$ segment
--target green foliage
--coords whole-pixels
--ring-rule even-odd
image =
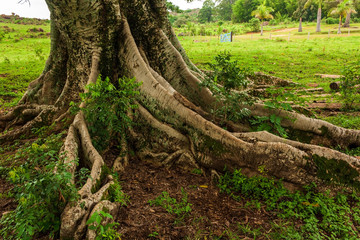
[[[217,100],[212,111],[215,115],[225,120],[238,121],[244,117],[249,116],[250,112],[248,109],[243,107],[242,105],[251,105],[253,102],[253,98],[245,92],[239,91],[235,92],[234,89],[239,90],[246,87],[248,83],[247,76],[252,75],[248,68],[243,67],[239,67],[237,61],[231,61],[231,55],[226,52],[218,54],[215,58],[215,64],[208,64],[212,70],[201,84],[201,85],[210,89]]]
[[[101,211],[93,213],[86,223],[88,226],[88,228],[95,231],[97,235],[95,239],[98,240],[112,240],[121,239],[121,234],[120,234],[116,231],[116,227],[120,224],[113,221],[113,216],[110,214],[104,211]],[[102,224],[103,220],[107,220],[106,219],[110,220],[111,222],[104,225]]]
[[[253,12],[260,3],[261,3],[260,0],[237,0],[232,7],[233,16],[232,17],[232,21],[235,22],[247,22],[252,18],[251,16],[252,10]]]
[[[142,84],[136,83],[135,79],[120,78],[118,82],[118,86],[116,87],[110,82],[109,77],[102,81],[99,77],[96,84],[90,84],[87,88],[89,92],[81,94],[81,99],[87,106],[81,110],[84,112],[94,146],[99,150],[104,150],[109,143],[109,141],[114,134],[120,134],[123,138],[125,135],[125,131],[133,124],[127,114],[130,109],[134,109],[138,106],[134,102],[136,97],[139,93],[136,89]]]
[[[174,198],[170,197],[169,193],[167,192],[162,192],[162,194],[155,199],[149,201],[150,206],[159,206],[164,208],[168,213],[176,215],[177,219],[176,219],[175,223],[179,223],[183,221],[186,216],[190,213],[192,209],[191,208],[192,204],[188,202],[187,197],[187,193],[183,190],[185,189],[181,188],[182,197],[180,202],[179,202]]]
[[[77,181],[76,181],[78,185],[82,187],[86,182],[89,177],[91,177],[90,175],[91,171],[87,168],[83,167],[85,168],[82,168],[78,171],[76,175],[77,175],[76,178],[77,176]]]
[[[0,41],[2,41],[5,37],[6,35],[4,31],[0,30]]]
[[[44,60],[45,59],[44,55],[43,50],[41,47],[37,47],[34,49],[36,57],[40,60]]]
[[[328,19],[327,17],[325,21],[326,23],[327,24],[337,24],[339,20],[334,18],[328,17]]]
[[[152,238],[157,238],[159,235],[159,233],[155,231],[151,233],[148,235],[149,238],[154,237]]]
[[[221,0],[220,2],[215,8],[217,14],[219,19],[227,21],[229,21],[231,20],[232,12],[232,5],[234,1],[232,0]],[[219,25],[221,26],[222,25],[219,21]]]
[[[109,200],[112,202],[116,202],[121,204],[121,206],[127,206],[127,205],[130,201],[130,197],[123,192],[120,184],[115,178],[114,180],[114,184],[112,184],[109,188]]]
[[[242,174],[240,170],[236,170],[233,174],[228,172],[220,178],[219,185],[220,190],[230,195],[236,200],[249,199],[253,199],[252,205],[265,204],[267,211],[274,211],[280,218],[291,221],[295,220],[301,223],[300,225],[287,226],[287,230],[282,227],[278,226],[280,233],[274,233],[273,237],[277,239],[356,239],[358,233],[351,227],[354,223],[358,225],[360,200],[359,195],[355,192],[350,194],[338,193],[334,196],[327,193],[317,192],[315,183],[305,187],[302,192],[296,192],[292,193],[283,186],[281,182],[266,178],[261,176],[248,178]],[[351,219],[352,214],[356,221],[352,222]]]
[[[287,133],[283,127],[281,125],[282,118],[274,114],[270,115],[272,116],[256,116],[249,120],[251,124],[252,125],[256,127],[255,130],[258,131],[267,131],[273,133],[282,137],[286,138],[288,137]]]
[[[273,17],[270,13],[274,11],[274,9],[270,7],[266,6],[266,0],[264,0],[264,2],[258,6],[257,7],[254,11],[252,11],[251,15],[255,17],[261,19],[259,20],[269,19],[273,19]]]
[[[202,7],[199,12],[198,18],[200,23],[211,22],[213,19],[213,13],[215,5],[215,3],[211,0],[205,0]]]
[[[260,30],[260,20],[257,18],[254,18],[250,19],[249,23],[245,24],[246,27],[251,28],[249,29],[253,32],[259,32]]]
[[[354,129],[360,130],[360,117],[358,116],[347,115],[341,114],[337,114],[336,116],[332,116],[324,118],[324,120],[336,125],[340,126],[345,128]]]
[[[201,169],[196,168],[191,171],[191,172],[198,175],[202,175],[203,173]]]
[[[359,86],[360,82],[360,61],[349,64],[348,64],[343,68],[342,73],[343,77],[341,79],[340,89],[341,97],[343,101],[344,105],[343,107],[346,109],[352,109],[354,108],[354,104],[359,104],[360,102]]]
[[[15,186],[13,190],[15,198],[18,202],[16,210],[4,216],[1,220],[0,225],[2,226],[0,233],[5,239],[31,239],[41,233],[50,233],[53,237],[58,233],[60,226],[60,215],[68,202],[77,199],[77,191],[74,185],[71,184],[71,174],[67,170],[68,167],[59,160],[59,151],[62,144],[61,138],[62,134],[52,135],[44,139],[38,139],[33,143],[25,146],[16,153],[15,159],[23,159],[27,161],[20,166],[13,169],[8,173],[9,179]]]

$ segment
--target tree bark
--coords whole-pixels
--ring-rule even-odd
[[[51,36],[51,52],[43,72],[38,79],[29,84],[28,90],[14,111],[0,117],[0,125],[6,132],[0,136],[0,143],[8,143],[25,134],[31,135],[31,128],[54,123],[62,127],[63,119],[71,119],[63,150],[64,160],[73,166],[68,169],[74,175],[76,171],[76,161],[84,161],[91,167],[91,175],[79,192],[81,201],[69,204],[62,214],[61,238],[83,239],[87,233],[86,221],[95,209],[106,208],[116,211],[116,206],[112,202],[101,200],[113,182],[111,175],[94,193],[92,190],[103,175],[102,168],[105,163],[103,158],[94,147],[82,111],[73,117],[69,112],[70,101],[80,102],[79,93],[83,93],[87,84],[96,82],[99,75],[110,78],[115,85],[119,76],[134,77],[142,83],[138,100],[139,108],[132,118],[138,124],[127,134],[131,140],[123,149],[132,149],[138,158],[161,162],[165,166],[180,164],[188,167],[222,171],[226,165],[230,170],[242,167],[244,173],[251,174],[258,173],[259,167],[265,168],[269,176],[282,179],[294,185],[302,185],[316,182],[320,188],[329,186],[323,174],[333,174],[340,183],[359,182],[360,160],[323,146],[360,147],[360,132],[341,128],[323,121],[308,118],[300,114],[276,109],[265,109],[263,104],[258,103],[250,107],[253,116],[270,116],[275,114],[283,118],[282,124],[291,134],[293,140],[285,139],[265,133],[248,133],[249,127],[244,123],[226,121],[228,131],[219,125],[219,120],[209,113],[217,101],[208,89],[198,87],[204,75],[191,63],[176,37],[167,19],[166,13],[165,0],[128,0],[124,1],[108,0],[45,0],[51,12],[52,25]],[[123,169],[122,165],[130,159],[116,161],[116,169]],[[306,138],[305,143],[296,141]]]
[[[299,24],[298,32],[302,32],[302,17],[300,17]]]
[[[317,21],[316,32],[321,32],[321,26],[320,28],[321,22],[321,15],[322,13],[321,6],[319,6],[317,14]]]
[[[342,21],[342,17],[340,16],[339,20],[339,24],[337,34],[341,34],[341,29]]]

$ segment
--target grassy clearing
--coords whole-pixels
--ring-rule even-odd
[[[296,82],[304,84],[312,82],[316,82],[320,84],[329,83],[327,79],[318,79],[313,76],[317,73],[336,74],[341,74],[341,69],[347,62],[359,59],[360,55],[360,46],[358,43],[360,34],[355,34],[348,36],[346,32],[342,35],[333,35],[329,38],[325,35],[312,35],[308,41],[307,35],[294,36],[292,31],[290,41],[288,41],[288,32],[276,34],[273,31],[271,41],[267,32],[262,38],[259,34],[253,34],[253,38],[249,35],[243,35],[235,36],[234,42],[230,43],[220,43],[217,37],[202,36],[192,37],[179,37],[182,45],[191,59],[198,65],[203,66],[208,62],[212,61],[213,57],[224,50],[230,52],[239,63],[252,68],[255,71],[260,71],[274,75],[286,79],[291,79]]]
[[[43,70],[45,60],[50,51],[50,38],[46,35],[50,30],[49,24],[45,25],[22,25],[7,23],[0,23],[0,31],[4,32],[4,36],[0,42],[0,97],[0,108],[14,106],[21,97],[28,86],[29,82],[37,78]],[[40,28],[45,32],[30,32],[29,29]]]

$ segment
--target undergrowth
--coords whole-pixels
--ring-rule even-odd
[[[93,230],[97,233],[96,234],[95,240],[114,240],[121,239],[121,234],[117,232],[116,227],[120,224],[113,221],[113,216],[109,213],[105,211],[101,211],[95,212],[88,220],[86,223],[87,224],[89,229]],[[105,220],[109,220],[111,221],[105,224],[102,224]]]
[[[8,171],[8,179],[14,185],[13,194],[18,204],[17,208],[13,211],[3,216],[0,222],[1,227],[0,234],[5,239],[32,239],[42,233],[50,233],[50,236],[57,237],[60,226],[60,216],[67,203],[77,199],[78,195],[75,186],[71,184],[71,174],[67,170],[68,166],[62,163],[59,158],[59,151],[62,144],[61,138],[63,137],[63,133],[55,135],[51,135],[44,139],[40,138],[32,143],[27,144],[19,150],[14,156],[14,160],[21,159],[26,160],[23,164]]]
[[[99,151],[103,150],[108,146],[111,139],[118,133],[121,137],[125,137],[125,131],[132,125],[132,121],[127,114],[129,110],[137,108],[135,102],[135,98],[139,93],[137,89],[141,84],[136,82],[134,77],[133,79],[125,78],[120,78],[116,86],[111,83],[109,77],[102,80],[100,77],[95,84],[91,84],[87,86],[88,91],[81,94],[81,100],[87,105],[82,110],[85,116],[94,147]],[[81,110],[73,102],[72,104],[74,112]]]
[[[169,193],[167,192],[162,192],[162,194],[155,199],[149,201],[150,206],[159,206],[164,208],[168,213],[173,214],[176,216],[175,224],[180,223],[184,220],[186,216],[190,213],[192,209],[191,208],[192,204],[188,202],[187,198],[187,194],[183,188],[181,188],[182,197],[179,203],[175,198],[170,197]]]
[[[303,191],[299,191],[292,193],[284,187],[281,181],[277,181],[261,176],[248,178],[240,172],[242,170],[237,170],[232,173],[227,172],[224,176],[221,177],[218,185],[221,191],[226,193],[236,200],[253,199],[246,205],[258,208],[264,206],[266,210],[285,220],[292,222],[293,224],[282,226],[274,223],[274,227],[277,231],[271,235],[273,239],[357,239],[359,234],[355,227],[360,227],[360,197],[356,192],[348,193],[341,192],[331,195],[329,191],[324,193],[316,191],[316,185],[312,184],[304,187]]]
[[[202,87],[206,87],[211,90],[216,101],[211,111],[216,116],[225,120],[237,121],[250,115],[250,110],[243,106],[253,104],[254,99],[244,91],[233,91],[236,90],[241,90],[247,87],[248,83],[247,77],[253,73],[247,68],[238,66],[238,62],[231,60],[231,55],[226,51],[215,56],[215,63],[209,63],[211,71],[200,85]]]

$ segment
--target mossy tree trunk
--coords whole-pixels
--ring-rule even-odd
[[[328,148],[336,146],[351,147],[360,146],[360,131],[345,130],[323,121],[308,118],[300,114],[278,110],[269,110],[259,103],[250,107],[254,116],[269,116],[276,114],[284,118],[283,126],[297,133],[297,136],[306,136],[307,141],[303,142],[281,138],[265,132],[250,132],[248,127],[238,123],[226,122],[226,130],[218,124],[224,122],[214,118],[208,113],[215,99],[209,90],[198,86],[203,78],[202,73],[190,62],[175,35],[167,19],[165,0],[128,0],[124,1],[108,0],[46,0],[52,18],[51,52],[41,76],[30,84],[28,89],[18,106],[12,112],[0,117],[0,126],[5,133],[0,136],[0,143],[10,142],[25,134],[30,134],[32,128],[53,123],[59,128],[64,127],[64,119],[71,119],[63,150],[65,156],[64,161],[73,164],[77,158],[87,161],[91,168],[91,176],[79,192],[81,199],[78,203],[69,204],[62,214],[61,238],[69,238],[82,239],[86,233],[86,219],[97,209],[104,207],[108,209],[116,209],[113,203],[101,200],[112,182],[111,178],[93,194],[92,190],[100,178],[104,162],[103,158],[93,146],[83,114],[79,112],[74,118],[69,112],[69,102],[79,100],[79,93],[84,93],[86,84],[96,82],[99,74],[110,78],[115,83],[120,76],[134,77],[142,84],[140,88],[139,107],[133,119],[138,123],[128,135],[133,141],[125,149],[131,148],[139,158],[162,162],[164,165],[181,164],[185,166],[222,171],[226,165],[228,169],[242,168],[244,173],[251,175],[257,173],[259,167],[264,168],[269,176],[280,178],[293,185],[302,185],[315,182],[322,186],[328,184],[321,177],[326,170],[327,164],[346,173],[350,171],[348,182],[357,182],[359,178],[358,170],[360,166],[359,160]],[[129,159],[124,156],[114,163],[115,169],[122,169]],[[74,175],[76,170],[75,164],[70,170]],[[330,171],[333,175],[338,171]],[[341,168],[336,168],[337,162]]]

